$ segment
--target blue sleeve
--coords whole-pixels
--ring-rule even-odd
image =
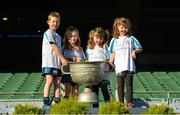
[[[110,54],[114,49],[114,44],[115,40],[114,36],[111,40],[108,48]]]
[[[88,49],[86,49],[85,53],[85,57],[88,61],[89,56],[88,53]]]
[[[110,58],[110,53],[108,47],[109,46],[105,46],[105,53],[108,61]]]
[[[142,48],[142,47],[138,40],[133,36],[131,36],[131,39],[133,44],[135,48]]]
[[[47,30],[44,34],[44,36],[47,40],[49,43],[55,43],[55,41],[52,33],[48,31]]]
[[[61,48],[61,52],[64,56],[65,48],[63,45]]]
[[[81,54],[82,58],[82,59],[86,60],[86,57],[84,52],[83,50]]]

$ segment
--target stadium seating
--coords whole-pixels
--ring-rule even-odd
[[[134,76],[133,84],[134,90],[134,98],[142,98],[140,97],[145,98],[150,98],[150,97],[149,93],[147,93],[145,92],[149,89],[147,89],[145,83],[144,85],[143,80],[142,82],[137,74]]]
[[[11,73],[1,73],[0,76],[0,92],[5,92],[5,88],[3,88],[7,86],[6,85],[9,81],[12,77],[13,79],[13,74]],[[1,99],[8,99],[9,98],[9,94],[4,94],[2,95],[1,93],[0,98]]]
[[[152,99],[153,98],[162,98],[168,96],[160,91],[165,91],[161,85],[159,83],[154,77],[151,72],[139,72],[138,75],[139,79],[141,80],[144,85],[145,83],[146,90],[149,91],[154,91],[149,93]]]
[[[168,72],[153,72],[152,74],[154,75],[159,82],[164,88],[165,90],[170,92],[175,91],[180,91],[180,87],[179,86],[173,78],[172,80],[172,76],[171,78],[167,73]],[[170,97],[173,98],[178,98],[179,96],[178,95],[180,94],[170,94]]]
[[[154,72],[146,71],[141,71],[136,74],[135,74],[133,82],[134,92],[133,94],[134,98],[143,98],[147,99],[160,98],[172,98],[170,99],[176,98],[180,98],[180,72],[174,71],[175,72],[157,71],[152,71]],[[45,82],[45,81],[44,77],[42,77],[40,72],[35,72],[29,73],[23,72],[25,73],[0,73],[0,99],[41,99],[43,95],[43,90]],[[109,72],[110,83],[108,86],[108,88],[110,92],[111,98],[115,98],[116,84],[116,80],[115,73],[113,72]],[[80,94],[83,90],[85,86],[80,86],[79,91]],[[103,97],[101,91],[100,93],[100,97],[101,101],[103,101]],[[51,92],[51,96],[53,96],[53,87],[52,85]],[[63,91],[65,90],[61,87]]]

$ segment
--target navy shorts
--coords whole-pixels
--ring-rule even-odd
[[[62,73],[60,69],[48,67],[44,67],[43,69],[42,67],[42,76],[51,75],[57,77],[61,77],[61,73]]]
[[[72,78],[71,78],[70,74],[63,74],[62,76],[62,80],[64,83],[68,83],[72,82]]]
[[[77,85],[79,85],[74,82],[73,81],[70,74],[64,74],[63,73],[61,82],[64,83],[70,83],[72,86]]]

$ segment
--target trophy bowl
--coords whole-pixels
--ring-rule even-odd
[[[84,92],[82,93],[78,96],[78,100],[81,102],[90,102],[94,103],[98,102],[98,98],[96,94],[92,91],[91,86],[94,85],[98,84],[99,82],[103,80],[103,76],[105,72],[105,66],[106,62],[102,61],[98,61],[92,62],[84,61],[86,62],[69,62],[68,65],[68,69],[62,66],[61,71],[65,74],[70,74],[73,81],[74,82],[80,85],[84,85],[85,87]]]

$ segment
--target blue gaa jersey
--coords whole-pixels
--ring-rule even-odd
[[[49,44],[53,43],[56,44],[57,48],[58,46],[59,51],[61,51],[61,36],[57,33],[49,29],[44,33],[43,37],[42,50],[42,68],[47,67],[55,68],[60,69],[61,65],[61,61],[60,60],[52,49],[51,45]]]
[[[64,56],[69,58],[78,57],[80,58],[80,62],[81,61],[85,60],[85,56],[84,51],[80,52],[75,49],[75,48],[71,50],[64,49],[64,46],[63,48],[62,51],[63,49],[63,54]]]

